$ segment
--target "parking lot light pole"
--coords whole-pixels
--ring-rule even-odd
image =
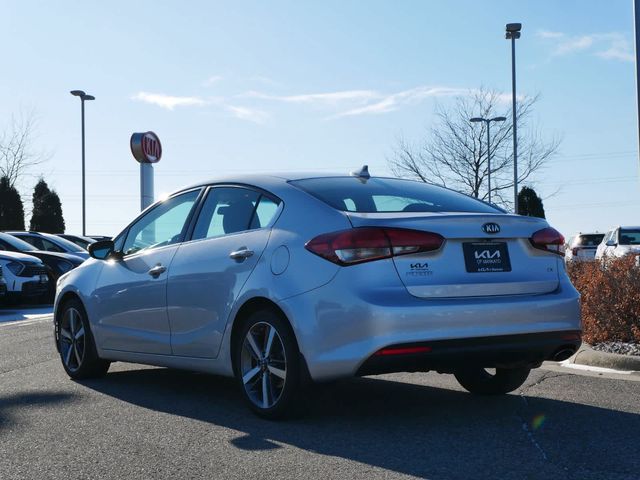
[[[490,119],[486,119],[481,117],[474,117],[469,120],[472,122],[485,122],[487,129],[487,151],[488,173],[488,202],[491,203],[491,162],[490,139],[490,122],[502,122],[506,120],[506,117],[500,117],[495,117]]]
[[[521,37],[521,33],[520,32],[522,27],[521,23],[510,23],[506,25],[506,31],[505,38],[511,40],[512,74],[512,104],[513,126],[513,147],[514,169],[514,213],[518,214],[518,184],[517,161],[517,131],[516,108],[516,78],[515,55],[515,40]]]
[[[95,100],[95,97],[87,94],[81,90],[74,90],[70,92],[73,96],[79,97],[81,101],[81,126],[82,160],[82,235],[86,236],[86,200],[85,177],[85,113],[84,102],[86,101]]]

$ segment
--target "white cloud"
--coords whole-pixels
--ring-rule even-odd
[[[233,116],[239,119],[244,120],[250,121],[254,123],[261,124],[265,123],[270,117],[268,113],[261,110],[251,108],[242,106],[227,105],[226,108]]]
[[[623,34],[619,32],[601,33],[597,33],[575,36],[571,36],[561,32],[539,31],[537,36],[553,45],[552,56],[561,56],[584,52],[605,59],[632,62],[635,58],[631,44],[627,37]]]
[[[322,109],[329,112],[329,118],[382,114],[395,111],[408,106],[416,105],[430,98],[455,97],[473,94],[477,90],[455,87],[433,86],[424,85],[400,91],[385,93],[375,90],[352,90],[284,95],[274,95],[257,91],[252,91],[229,97],[211,97],[175,96],[156,93],[140,92],[130,98],[159,106],[171,111],[177,107],[209,106],[218,108],[238,119],[260,124],[266,123],[271,117],[267,110],[257,108],[253,105],[257,101],[299,105]],[[508,104],[511,100],[511,94],[504,93],[498,95],[498,102]]]
[[[569,38],[568,40],[560,42],[557,46],[554,52],[555,55],[564,55],[572,53],[577,51],[584,50],[589,48],[593,45],[594,41],[594,35],[586,35],[584,36]]]
[[[428,98],[433,97],[440,97],[459,96],[471,92],[467,89],[444,87],[438,87],[422,86],[411,89],[402,91],[395,93],[379,96],[377,101],[364,106],[350,109],[339,113],[334,116],[338,117],[385,113],[394,111],[405,105],[415,105]]]
[[[151,93],[142,91],[132,96],[131,99],[155,105],[168,110],[173,110],[177,107],[190,106],[204,106],[207,102],[203,99],[198,97],[186,96],[175,96],[158,93]]]
[[[468,89],[444,87],[421,86],[415,88],[393,93],[384,93],[374,90],[350,90],[327,92],[286,95],[273,95],[255,91],[246,92],[237,97],[297,104],[304,104],[342,110],[333,117],[349,116],[384,113],[396,110],[404,105],[416,104],[430,97],[455,96],[467,93]]]
[[[564,36],[564,33],[560,32],[556,32],[543,30],[541,30],[536,33],[538,37],[547,39],[554,38],[560,38]]]
[[[247,92],[241,95],[241,97],[254,98],[292,103],[323,104],[327,104],[334,105],[343,102],[362,102],[381,97],[380,94],[371,90],[348,90],[346,91],[340,91],[324,93],[299,94],[295,95],[286,95],[282,96],[265,94],[260,92],[254,91]]]
[[[206,87],[212,86],[213,85],[217,83],[223,79],[223,77],[219,75],[213,75],[208,78],[204,81],[202,85]]]
[[[619,39],[612,42],[608,49],[601,51],[596,52],[596,55],[602,58],[607,59],[611,59],[623,61],[628,62],[635,62],[635,57],[630,42],[625,39]]]

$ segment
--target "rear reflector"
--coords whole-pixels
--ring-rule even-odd
[[[564,246],[565,240],[562,234],[553,228],[547,227],[534,233],[530,239],[530,242],[534,248],[546,251],[560,255],[564,255]]]
[[[579,333],[571,333],[573,334],[568,334],[561,336],[562,340],[572,341],[575,340],[581,340],[581,334]]]
[[[442,246],[444,239],[440,234],[407,229],[395,228],[361,227],[334,232],[318,236],[308,242],[305,246],[307,250],[332,262],[344,266],[403,255],[437,250]]]
[[[396,347],[384,348],[380,350],[375,353],[376,356],[401,355],[422,353],[426,353],[431,352],[432,348],[427,346],[417,346],[413,347]]]

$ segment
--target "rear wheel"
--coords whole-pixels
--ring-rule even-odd
[[[460,385],[470,392],[475,394],[492,395],[505,394],[513,391],[520,387],[526,380],[530,372],[530,368],[515,368],[511,369],[505,368],[487,369],[480,367],[474,367],[461,370],[455,373],[455,376]]]
[[[250,315],[242,326],[234,347],[234,358],[235,374],[246,402],[254,412],[263,417],[273,419],[280,418],[291,414],[294,410],[300,382],[299,353],[294,335],[288,323],[273,310],[261,310]]]
[[[62,308],[57,325],[57,336],[58,348],[63,366],[68,375],[74,379],[95,378],[106,374],[111,362],[100,359],[97,354],[95,345],[86,313],[80,301],[74,299],[66,302]]]

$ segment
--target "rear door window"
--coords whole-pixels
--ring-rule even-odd
[[[271,223],[277,213],[279,201],[251,188],[239,187],[214,187],[208,193],[198,217],[192,236],[192,240],[215,237],[266,227]]]
[[[484,213],[505,213],[501,209],[470,197],[445,188],[421,182],[407,180],[386,178],[374,178],[363,180],[357,177],[322,177],[290,181],[291,184],[303,190],[338,210],[349,212],[369,213],[384,212],[461,212]]]

